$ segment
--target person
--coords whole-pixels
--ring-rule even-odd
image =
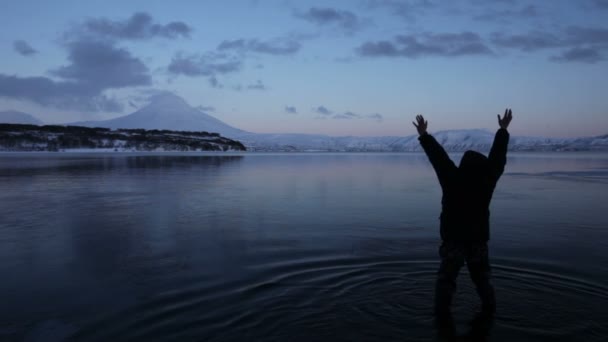
[[[414,124],[419,134],[419,141],[430,161],[437,175],[442,191],[442,209],[440,217],[440,235],[442,240],[439,250],[441,260],[436,281],[434,310],[437,315],[449,315],[452,298],[456,289],[456,279],[461,268],[465,262],[482,303],[482,313],[493,315],[496,309],[495,293],[491,281],[491,269],[488,256],[489,224],[489,206],[497,182],[504,171],[509,137],[508,127],[512,119],[512,109],[506,109],[502,118],[498,115],[499,128],[496,134],[488,157],[476,151],[465,151],[458,168],[434,137],[427,132],[428,123],[422,115],[418,115]]]

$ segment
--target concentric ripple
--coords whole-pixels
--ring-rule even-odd
[[[437,265],[437,260],[402,260],[396,257],[384,258],[341,257],[308,259],[269,263],[252,267],[247,277],[227,283],[219,279],[215,283],[191,284],[187,287],[162,294],[152,300],[94,322],[72,338],[85,341],[148,340],[254,341],[371,340],[435,340],[436,333],[430,307]],[[499,311],[494,321],[489,340],[531,339],[572,340],[584,334],[586,341],[603,341],[608,335],[608,330],[603,323],[608,319],[608,287],[581,279],[563,276],[526,267],[502,264],[500,260],[493,268]],[[464,332],[475,311],[478,300],[464,268],[458,282],[459,288],[453,307],[457,330]]]

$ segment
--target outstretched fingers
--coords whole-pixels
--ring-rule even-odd
[[[510,108],[506,108],[502,118],[498,114],[498,121],[501,128],[505,128],[508,126],[512,119],[512,111]]]
[[[419,134],[423,134],[426,133],[427,126],[427,122],[422,115],[420,115],[420,114],[416,116],[416,121],[412,122],[412,123],[416,128]]]

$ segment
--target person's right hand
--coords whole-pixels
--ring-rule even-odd
[[[507,129],[512,119],[512,113],[511,109],[506,109],[502,119],[501,118],[499,114],[498,117],[498,121],[500,128],[502,128]]]
[[[424,119],[422,115],[417,115],[416,118],[416,122],[413,122],[413,124],[416,128],[420,136],[425,135],[427,134],[427,130],[428,122],[424,120]]]

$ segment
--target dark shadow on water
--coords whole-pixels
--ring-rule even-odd
[[[462,341],[483,342],[488,341],[494,322],[494,315],[478,311],[468,324],[469,328],[465,333],[458,333],[454,320],[451,314],[439,315],[435,317],[435,322],[438,340],[447,342],[458,341]]]

